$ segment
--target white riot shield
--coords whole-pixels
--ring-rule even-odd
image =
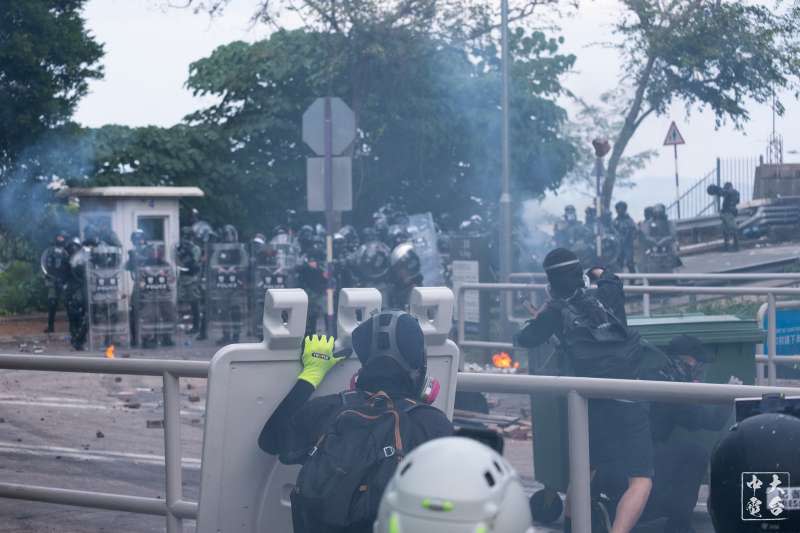
[[[444,280],[442,262],[438,249],[437,240],[437,234],[431,213],[409,215],[408,231],[411,237],[414,249],[420,260],[420,270],[423,276],[423,286],[444,286]]]
[[[130,344],[130,339],[127,298],[122,287],[123,273],[122,248],[101,244],[90,249],[85,271],[88,303],[89,346],[92,351],[120,344]]]
[[[267,292],[264,315],[264,339],[261,343],[228,345],[213,357],[210,368],[202,463],[199,511],[197,529],[198,533],[288,533],[292,531],[289,498],[300,467],[281,465],[276,458],[259,449],[257,442],[262,427],[292,387],[300,370],[300,347],[305,328],[308,301],[305,292],[299,289],[274,289]],[[428,373],[439,380],[442,389],[434,405],[452,418],[459,357],[458,347],[448,338],[452,320],[453,296],[448,288],[416,288],[411,297],[411,312],[420,320],[425,336],[428,355]],[[381,309],[381,295],[376,289],[343,289],[339,300],[337,349],[349,346],[352,331],[358,324]],[[348,389],[351,378],[360,366],[357,357],[352,357],[333,368],[315,395],[334,394]]]
[[[206,289],[209,336],[216,332],[221,332],[224,338],[237,340],[243,327],[247,310],[247,294],[249,260],[245,245],[241,243],[216,243],[211,245]]]
[[[156,265],[142,265],[137,268],[136,281],[138,285],[136,292],[136,309],[137,333],[139,346],[152,346],[158,342],[167,339],[171,342],[174,337],[177,325],[176,315],[177,287],[175,271],[174,267],[167,263]]]

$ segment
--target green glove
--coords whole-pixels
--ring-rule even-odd
[[[340,362],[345,357],[334,357],[333,352],[335,340],[333,336],[330,337],[313,335],[305,337],[304,347],[302,357],[303,371],[298,375],[298,379],[306,381],[316,389],[333,366]]]

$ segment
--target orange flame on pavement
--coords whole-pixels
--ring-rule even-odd
[[[520,367],[519,362],[515,362],[507,352],[501,352],[493,355],[492,360],[493,365],[497,368],[506,369],[512,368],[517,369]]]
[[[106,348],[105,353],[105,357],[110,359],[114,359],[115,355],[115,349],[114,345],[111,345]]]

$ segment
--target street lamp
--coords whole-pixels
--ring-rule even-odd
[[[594,138],[592,142],[596,158],[595,162],[596,192],[595,200],[596,218],[595,224],[596,242],[596,251],[598,257],[602,257],[602,225],[601,223],[603,214],[601,197],[602,193],[602,181],[604,170],[603,158],[607,155],[611,148],[609,141],[605,138]]]

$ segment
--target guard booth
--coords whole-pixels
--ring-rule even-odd
[[[755,370],[754,357],[756,344],[764,342],[764,333],[758,326],[755,320],[744,320],[728,315],[713,316],[699,314],[690,316],[632,317],[627,322],[645,339],[658,348],[664,348],[673,337],[683,334],[698,337],[715,357],[714,362],[707,366],[705,383],[728,383],[732,376],[738,378],[746,385],[753,385],[755,381]],[[566,399],[545,393],[531,394],[531,408],[533,424],[534,468],[536,480],[547,486],[562,491],[566,490],[568,479],[568,455],[569,443],[566,419]],[[557,358],[553,356],[553,349],[543,350],[531,350],[529,354],[529,370],[531,374],[557,375]],[[721,432],[703,430],[692,432],[691,436],[710,452],[720,437],[731,424],[727,424]],[[673,438],[687,433],[682,429],[677,428]],[[728,422],[733,423],[733,406]]]
[[[172,255],[179,241],[179,205],[182,198],[199,198],[204,196],[203,191],[196,187],[151,187],[126,186],[118,187],[69,188],[59,192],[58,196],[64,198],[77,198],[79,202],[79,224],[81,235],[85,237],[87,228],[92,227],[105,231],[110,230],[117,236],[125,259],[132,248],[129,236],[137,229],[142,229],[148,242],[163,246],[166,253],[165,258],[171,263],[175,264],[175,259]],[[130,276],[122,276],[122,292],[129,298],[132,291],[132,282]]]
[[[300,348],[305,329],[308,301],[306,293],[300,289],[270,289],[266,295],[263,324],[264,340],[260,343],[228,345],[214,356],[210,366],[197,531],[201,533],[292,533],[290,497],[300,467],[280,465],[276,457],[259,450],[257,442],[262,427],[294,384],[301,369]],[[413,290],[410,299],[410,313],[418,318],[423,329],[428,357],[428,374],[440,380],[441,390],[434,404],[452,418],[459,358],[459,349],[448,337],[451,326],[453,309],[453,293],[447,288],[421,287]],[[358,324],[381,310],[382,298],[378,290],[370,288],[342,289],[339,301],[337,350],[350,346],[351,334]],[[332,369],[315,395],[335,394],[348,389],[352,377],[361,365],[356,357],[352,356]]]

